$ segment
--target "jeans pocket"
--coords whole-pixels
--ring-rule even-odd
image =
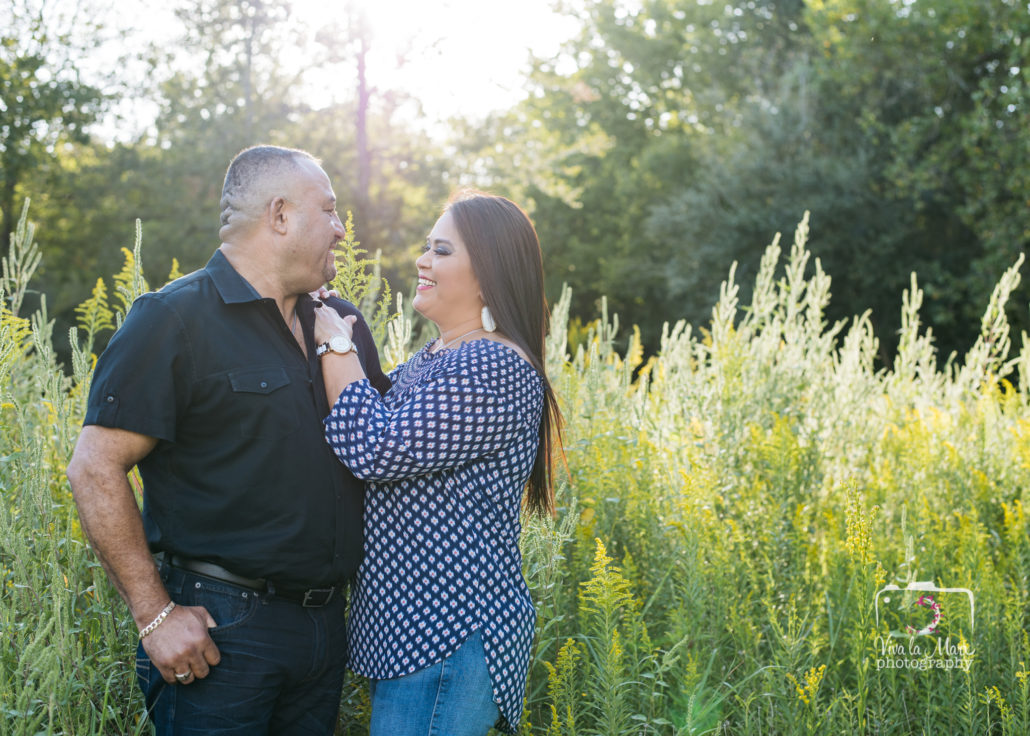
[[[207,631],[212,637],[246,623],[253,615],[259,604],[259,594],[253,591],[200,576],[190,576],[194,579],[183,587],[182,597],[184,605],[204,607],[217,625]]]

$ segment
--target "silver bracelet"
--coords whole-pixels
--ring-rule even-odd
[[[176,605],[174,601],[170,601],[166,607],[162,610],[152,622],[138,632],[140,641],[154,631],[167,617]]]

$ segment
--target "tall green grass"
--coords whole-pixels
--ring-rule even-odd
[[[786,255],[776,239],[765,253],[749,306],[740,305],[732,268],[708,326],[667,325],[658,355],[646,359],[634,330],[621,339],[618,319],[605,311],[589,326],[568,331],[568,293],[554,307],[548,366],[567,419],[566,462],[556,519],[528,519],[523,542],[525,569],[539,613],[523,734],[608,734],[977,733],[1030,733],[1030,640],[1027,633],[1030,538],[1023,496],[1030,480],[1030,352],[1025,334],[1015,354],[1003,310],[1022,262],[1003,275],[982,320],[980,337],[964,356],[938,356],[918,314],[923,295],[915,279],[902,298],[903,329],[893,369],[876,366],[877,339],[868,314],[834,325],[825,320],[832,282],[806,248],[807,222],[802,222]],[[139,239],[110,287],[102,281],[81,311],[70,367],[56,364],[45,305],[28,320],[18,314],[38,256],[24,215],[3,272],[0,326],[0,493],[0,733],[124,734],[146,731],[131,662],[136,629],[82,539],[63,473],[84,411],[95,338],[118,325],[126,307],[142,288]],[[929,636],[890,638],[891,618],[877,619],[877,591],[916,580],[969,589],[975,596],[975,615],[947,599],[938,630]],[[389,361],[401,361],[415,343],[409,311],[377,291],[374,262],[357,256],[344,268],[346,293],[369,310]],[[948,641],[971,658],[969,669],[879,668],[883,644],[930,647]],[[363,733],[368,711],[362,683],[353,678],[345,689],[339,734]],[[913,597],[899,593],[902,619],[925,620]]]

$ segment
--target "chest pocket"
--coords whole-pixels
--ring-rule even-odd
[[[279,438],[295,430],[298,424],[297,398],[289,389],[291,381],[285,369],[281,365],[264,368],[252,368],[229,372],[228,377],[232,389],[240,433],[245,437],[266,438]]]

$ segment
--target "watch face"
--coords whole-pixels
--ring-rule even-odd
[[[346,353],[352,349],[352,341],[345,336],[339,335],[331,338],[329,342],[329,349],[337,353]]]

